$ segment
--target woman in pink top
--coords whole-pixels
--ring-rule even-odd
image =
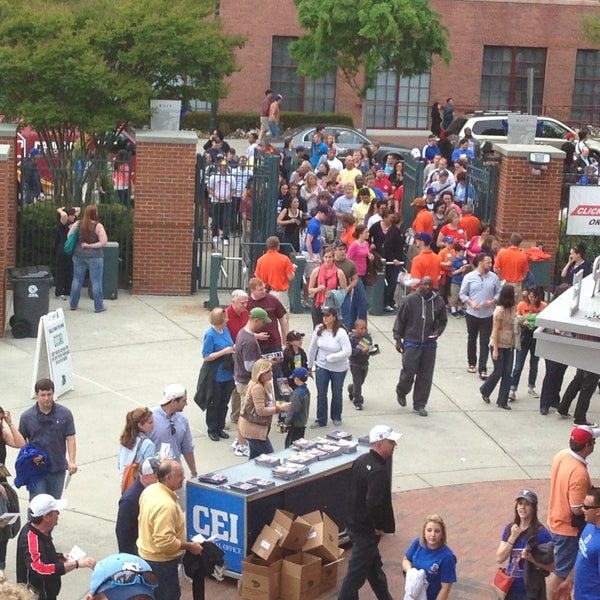
[[[354,234],[355,241],[348,247],[347,258],[353,261],[357,267],[358,279],[358,283],[354,290],[352,300],[352,324],[358,319],[367,320],[367,304],[364,278],[367,272],[368,261],[374,260],[369,241],[369,231],[363,223],[356,226]]]

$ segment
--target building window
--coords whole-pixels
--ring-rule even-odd
[[[595,121],[596,110],[595,105],[600,94],[600,52],[596,50],[577,50],[571,113],[571,119],[574,121],[591,123]]]
[[[284,98],[282,109],[288,111],[315,112],[335,112],[336,73],[329,73],[324,77],[317,80],[303,77],[297,73],[297,63],[290,55],[288,49],[290,43],[296,39],[294,37],[274,36],[272,42],[271,75],[271,82],[270,86],[276,94],[282,94]]]
[[[394,71],[379,71],[375,88],[368,90],[366,101],[366,126],[372,128],[397,128],[406,129],[417,128],[422,129],[428,127],[430,83],[430,72],[409,78],[405,77],[398,78]]]
[[[542,48],[484,46],[480,98],[480,107],[485,110],[516,110],[527,111],[528,106],[527,97],[527,77],[529,68],[534,68],[533,95],[532,107],[534,114],[540,114],[542,110],[546,57],[547,50]]]
[[[211,103],[206,101],[198,100],[191,100],[189,104],[189,108],[191,111],[206,112],[211,110]]]

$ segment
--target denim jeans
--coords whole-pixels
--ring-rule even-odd
[[[363,277],[359,276],[357,284],[353,291],[352,297],[351,318],[351,323],[347,326],[353,328],[356,319],[367,320],[367,300],[365,286],[363,281]]]
[[[30,500],[37,495],[42,494],[48,494],[57,499],[60,499],[63,491],[66,474],[66,471],[60,471],[56,473],[50,473],[36,483],[34,489],[29,496]]]
[[[494,370],[481,386],[480,391],[482,395],[489,397],[500,381],[500,385],[497,402],[498,406],[506,406],[508,402],[508,398],[510,390],[511,378],[511,373],[513,362],[514,350],[507,348],[498,348],[498,359],[493,361]]]
[[[352,294],[347,294],[341,306],[340,311],[340,317],[343,323],[349,331],[354,328],[354,324],[352,321]]]
[[[103,310],[104,306],[103,295],[103,257],[93,258],[84,258],[73,255],[73,280],[71,285],[70,304],[70,308],[74,310],[78,307],[83,283],[87,269],[89,271],[94,301],[94,308],[96,312]]]
[[[179,580],[178,569],[179,561],[177,559],[168,561],[147,561],[154,573],[158,576],[159,584],[155,591],[155,600],[179,600],[181,596],[181,592]]]
[[[331,420],[341,420],[342,416],[343,398],[343,387],[346,371],[340,372],[335,372],[317,366],[316,371],[317,403],[317,421],[323,426],[327,425],[327,394],[330,381],[331,383],[332,396],[331,405]]]
[[[521,349],[516,352],[515,364],[512,373],[511,388],[515,391],[518,387],[521,375],[528,353],[530,357],[529,366],[528,387],[534,388],[535,386],[538,371],[539,357],[535,355],[536,341],[532,334],[524,333],[521,337]]]
[[[264,440],[246,438],[249,448],[249,460],[251,460],[262,454],[269,454],[274,452],[274,449],[268,437]]]

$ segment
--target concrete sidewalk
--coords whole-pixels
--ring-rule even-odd
[[[355,435],[362,435],[376,424],[387,423],[404,434],[394,458],[393,486],[399,533],[386,539],[382,555],[394,577],[394,597],[402,597],[399,564],[410,540],[417,535],[424,515],[435,510],[447,521],[450,544],[459,560],[459,581],[452,593],[452,598],[486,598],[494,571],[494,552],[503,526],[512,514],[514,495],[528,480],[541,497],[540,514],[545,518],[550,463],[555,452],[567,445],[571,423],[552,414],[544,417],[539,414],[539,401],[526,395],[526,372],[511,412],[484,404],[478,392],[480,379],[466,371],[466,334],[464,320],[451,319],[440,343],[428,418],[419,417],[409,408],[399,408],[394,395],[400,367],[400,356],[395,350],[392,335],[393,315],[370,318],[370,330],[382,353],[372,358],[366,385],[364,410],[358,413],[346,399],[342,427]],[[181,382],[192,396],[201,362],[202,337],[208,326],[208,312],[203,308],[204,294],[186,298],[133,296],[121,290],[119,300],[107,302],[106,313],[94,314],[92,301],[83,295],[78,311],[68,311],[68,304],[51,296],[51,309],[64,308],[72,351],[76,389],[59,399],[74,412],[77,429],[79,470],[65,494],[69,501],[54,535],[58,549],[67,550],[75,543],[97,559],[115,551],[114,523],[119,495],[116,458],[126,412],[137,406],[156,406],[166,383]],[[2,407],[11,411],[15,420],[34,402],[29,397],[36,339],[13,339],[9,328],[0,342],[0,379],[3,383]],[[234,456],[230,444],[208,440],[202,412],[191,402],[186,411],[193,428],[199,472],[219,469],[245,460]],[[89,582],[89,572],[81,570],[63,577],[63,599],[82,598]],[[291,326],[307,333],[306,347],[312,330],[310,314],[290,316]],[[226,598],[237,596],[234,584],[209,584],[208,590]],[[7,560],[7,575],[13,580],[15,543],[10,541]],[[590,457],[591,478],[598,481],[600,458]],[[595,395],[589,413],[590,420],[600,420],[600,411]],[[277,450],[283,448],[284,436],[275,432],[270,436]],[[316,393],[313,384],[311,418],[316,412]],[[25,491],[19,489],[24,514],[27,503]],[[541,361],[537,388],[541,388],[544,369]],[[8,465],[13,465],[16,452],[9,449]],[[188,588],[183,598],[192,598]]]

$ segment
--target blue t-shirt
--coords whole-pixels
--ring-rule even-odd
[[[575,596],[576,600],[596,600],[599,598],[600,582],[600,528],[596,528],[594,524],[588,523],[581,534],[579,541],[579,551],[575,562],[574,584]]]
[[[219,333],[213,326],[205,334],[203,342],[202,354],[203,358],[214,352],[217,352],[233,345],[233,341],[230,333],[227,327],[224,327],[223,332]],[[219,364],[216,371],[215,380],[217,382],[223,382],[233,380],[233,370],[225,370],[222,364]]]
[[[520,558],[523,550],[527,544],[527,535],[522,533],[515,542],[510,553],[508,565],[506,569],[507,574],[513,577],[514,581],[511,589],[523,595],[526,594],[524,579],[523,577],[524,573],[525,560]],[[536,536],[537,543],[540,544],[554,541],[548,530],[543,526],[538,529]],[[506,524],[502,536],[502,540],[507,541],[510,535],[510,530],[514,522]],[[517,561],[517,565],[515,568],[515,561]]]
[[[460,268],[466,264],[468,264],[468,260],[465,256],[461,257],[456,256],[452,258],[450,270],[451,268],[451,273],[452,272]],[[464,276],[464,272],[456,275],[452,275],[451,279],[451,283],[459,285],[461,284]]]
[[[425,570],[428,583],[427,594],[427,600],[435,600],[440,592],[442,583],[452,583],[456,582],[456,557],[448,546],[442,546],[433,550],[420,545],[420,538],[415,538],[405,555],[415,568]]]
[[[306,235],[312,235],[312,246],[313,254],[318,255],[320,252],[322,244],[321,231],[321,224],[319,220],[314,216],[309,222],[308,227],[307,225]],[[303,251],[307,251],[306,242],[303,247]]]

